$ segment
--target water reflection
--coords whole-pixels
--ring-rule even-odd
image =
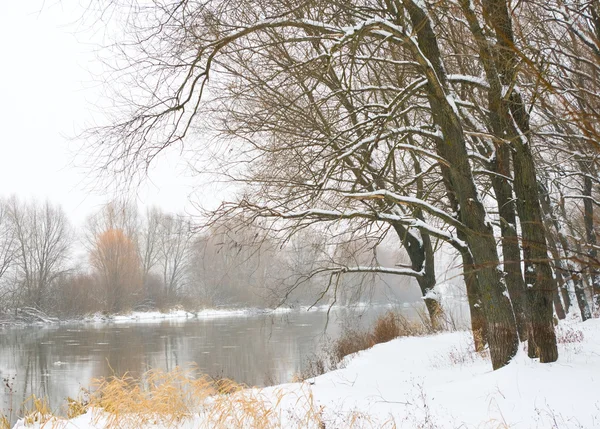
[[[360,323],[366,326],[379,314],[388,309],[384,307],[373,307],[356,312],[341,309],[331,312],[328,324],[326,312],[296,312],[279,315],[258,315],[246,317],[176,320],[145,323],[104,324],[81,324],[3,329],[0,339],[0,377],[7,380],[0,392],[0,409],[7,415],[12,407],[14,414],[31,395],[50,398],[50,406],[56,410],[68,396],[76,397],[81,387],[87,387],[92,378],[127,373],[136,376],[151,368],[168,370],[195,362],[201,371],[213,376],[227,377],[248,385],[262,386],[266,384],[288,382],[307,357],[317,351],[321,340],[338,336],[343,323]]]

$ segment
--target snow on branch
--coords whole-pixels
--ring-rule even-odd
[[[439,218],[451,225],[457,228],[464,228],[463,224],[451,215],[444,211],[439,209],[427,202],[418,198],[400,195],[387,190],[377,190],[377,191],[358,193],[347,193],[344,195],[350,198],[362,200],[375,199],[385,199],[393,202],[397,204],[402,204],[415,206],[424,210],[430,214]]]
[[[401,275],[415,277],[422,277],[424,274],[424,270],[416,271],[409,268],[398,268],[378,266],[353,266],[349,267],[346,266],[342,267],[338,267],[326,268],[322,270],[336,274],[353,273],[377,273],[386,274]]]

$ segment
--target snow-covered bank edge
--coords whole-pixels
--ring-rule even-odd
[[[356,354],[345,362],[345,367],[299,383],[291,383],[260,389],[249,389],[203,402],[175,424],[166,416],[154,416],[152,408],[146,413],[143,427],[162,429],[173,427],[180,429],[203,428],[352,428],[356,429],[397,428],[455,429],[460,428],[509,428],[514,429],[537,428],[600,428],[600,396],[597,391],[600,378],[600,320],[594,319],[583,323],[571,320],[560,324],[557,329],[560,357],[556,363],[545,364],[529,359],[523,347],[508,366],[492,372],[489,357],[474,352],[469,332],[445,333],[431,336],[399,338]],[[51,427],[67,429],[101,429],[113,424],[115,416],[96,409],[69,421],[53,421]],[[255,425],[257,417],[270,419],[268,427]],[[42,423],[27,427],[22,419],[14,428],[42,428]],[[136,417],[126,413],[120,416],[136,422]],[[243,418],[248,409],[252,409],[254,416]],[[211,408],[215,403],[222,407],[216,412]]]
[[[246,308],[207,308],[194,311],[179,309],[174,309],[167,311],[135,311],[119,314],[111,314],[97,313],[76,318],[61,319],[50,316],[39,316],[30,321],[24,321],[8,315],[4,318],[0,318],[0,328],[53,325],[59,324],[118,323],[148,323],[172,320],[172,321],[194,319],[226,318],[239,317],[249,317],[284,314],[296,312],[319,312],[334,311],[344,309],[364,309],[372,307],[385,308],[411,308],[412,304],[372,304],[362,302],[348,306],[336,305],[332,306],[328,305],[267,308],[250,307]]]

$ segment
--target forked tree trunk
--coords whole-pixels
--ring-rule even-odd
[[[396,223],[391,223],[409,257],[412,269],[417,272],[423,272],[423,276],[416,278],[430,318],[432,329],[436,331],[443,329],[443,309],[438,299],[434,297],[433,293],[436,283],[434,254],[430,236],[422,231],[420,240],[403,225]],[[349,113],[355,111],[351,98],[347,98],[339,79],[332,68],[328,73],[329,79],[323,81],[337,96],[339,100]],[[348,159],[344,156],[344,162],[346,162],[360,184],[367,188],[371,183],[362,170],[357,168],[349,163]],[[365,160],[363,167],[371,176],[376,185],[381,189],[386,189],[386,183],[376,170],[372,172],[369,161]],[[417,161],[415,167],[415,175],[418,176],[420,172],[420,167]],[[423,188],[422,179],[416,182],[421,193]],[[386,209],[384,201],[377,201],[382,210]],[[354,125],[358,119],[352,115],[350,115]],[[417,211],[414,216],[421,216]],[[417,195],[418,199],[423,196]]]
[[[418,240],[401,225],[394,224],[394,228],[402,243],[411,261],[411,267],[415,272],[423,271],[423,276],[416,278],[418,284],[420,289],[430,318],[432,329],[437,331],[442,329],[443,325],[443,309],[438,299],[433,294],[436,282],[434,256],[430,238],[427,234],[422,234],[421,240]]]

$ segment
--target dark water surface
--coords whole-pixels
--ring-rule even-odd
[[[319,350],[321,344],[326,338],[335,339],[340,333],[344,323],[359,324],[366,328],[380,314],[388,310],[386,306],[374,306],[358,310],[336,309],[331,312],[328,324],[326,311],[296,311],[288,313],[175,320],[159,320],[146,322],[84,323],[7,328],[0,330],[0,377],[4,380],[0,389],[0,411],[14,418],[24,402],[32,395],[49,398],[53,410],[64,404],[67,396],[76,397],[81,387],[87,387],[92,378],[128,372],[135,377],[151,368],[171,369],[195,362],[200,370],[212,376],[230,378],[238,382],[258,386],[287,382],[298,372],[308,357]],[[403,309],[405,313],[411,313],[411,309]]]

